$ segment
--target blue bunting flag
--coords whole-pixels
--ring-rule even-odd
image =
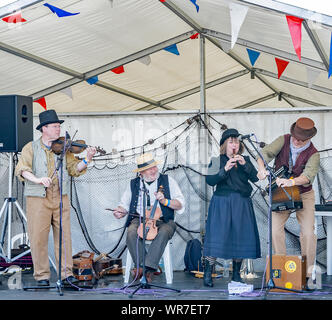
[[[174,45],[171,45],[167,47],[164,48],[164,50],[165,50],[176,55],[180,55],[180,53],[179,52],[176,44],[172,44]]]
[[[253,65],[254,67],[254,65],[260,54],[261,53],[247,48],[246,50],[247,50],[252,67]]]
[[[71,16],[79,14],[79,12],[77,13],[71,13],[67,11],[61,9],[51,5],[47,3],[46,3],[43,5],[49,8],[49,9],[59,17],[62,17]]]
[[[85,80],[91,85],[96,84],[94,83],[98,82],[98,76],[93,76],[95,77],[92,77],[88,79]]]

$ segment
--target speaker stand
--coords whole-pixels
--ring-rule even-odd
[[[30,249],[29,249],[13,258],[12,258],[11,254],[12,246],[12,232],[11,223],[12,219],[13,205],[15,205],[19,214],[21,215],[23,219],[27,222],[26,216],[23,210],[18,202],[16,198],[12,197],[12,183],[13,161],[13,153],[9,153],[8,186],[8,196],[5,200],[1,209],[0,214],[0,220],[3,214],[5,214],[3,222],[3,225],[1,233],[0,252],[0,257],[4,258],[8,264],[16,260],[30,252]],[[7,256],[6,256],[3,248],[6,230],[8,228],[7,243]]]

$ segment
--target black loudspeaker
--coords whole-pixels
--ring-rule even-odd
[[[25,144],[33,140],[33,102],[32,97],[13,95],[4,95],[0,97],[0,152],[20,152]]]

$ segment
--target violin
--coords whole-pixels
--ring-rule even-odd
[[[69,147],[69,151],[75,154],[78,154],[82,152],[87,148],[91,146],[86,144],[84,140],[77,140],[73,141],[69,139],[66,139],[66,142]],[[54,153],[58,155],[62,153],[64,145],[65,137],[60,137],[56,140],[52,141],[52,143],[51,148]],[[98,152],[103,155],[106,155],[106,151],[98,146],[99,147],[95,147],[97,152]]]
[[[145,230],[146,240],[152,240],[157,236],[158,230],[157,225],[156,227],[156,222],[160,217],[162,214],[160,207],[157,207],[159,201],[156,199],[153,206],[151,210],[147,209],[145,214],[146,216],[145,226]],[[137,230],[137,234],[140,236],[139,237],[143,239],[143,224],[142,222]],[[164,189],[162,185],[158,188],[158,192],[163,192]]]

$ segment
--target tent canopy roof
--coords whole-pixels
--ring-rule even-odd
[[[201,38],[205,39],[205,60],[206,110],[215,110],[331,106],[332,84],[328,77],[332,17],[269,0],[232,1],[222,0],[167,0],[163,2],[158,0],[79,0],[35,1],[22,0],[15,3],[22,8],[21,13],[26,22],[18,23],[8,23],[0,20],[0,95],[14,94],[32,96],[34,100],[45,97],[48,109],[54,109],[60,112],[107,112],[149,110],[192,110],[201,108]],[[287,21],[286,14],[302,18],[301,62],[295,52]],[[233,18],[230,13],[230,4],[237,4],[249,8],[239,32],[235,46],[231,48]],[[60,18],[47,7],[47,3],[72,13],[78,14]],[[279,80],[275,58],[290,61]],[[0,8],[0,17],[7,17],[13,13],[14,4]],[[247,48],[261,53],[253,67],[248,55]],[[162,49],[177,44],[178,55]],[[34,102],[34,110],[37,114],[43,110],[40,104]],[[119,74],[110,70],[123,65],[124,72]],[[98,75],[98,81],[91,85],[86,80]],[[199,37],[190,37],[198,33]]]

